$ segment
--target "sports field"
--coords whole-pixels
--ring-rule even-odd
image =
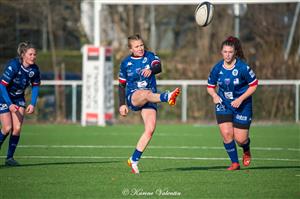
[[[226,168],[230,163],[222,144],[218,130],[216,126],[194,125],[158,125],[152,141],[140,162],[140,175],[131,174],[126,162],[127,158],[132,154],[136,143],[143,129],[142,125],[121,125],[106,127],[81,127],[77,125],[24,125],[22,136],[15,157],[22,165],[18,167],[2,167],[6,153],[8,139],[3,146],[0,153],[1,158],[0,175],[0,198],[6,199],[21,198],[97,198],[105,199],[118,198],[167,198],[194,199],[207,198],[211,199],[226,198],[276,198],[281,199],[300,198],[300,126],[293,124],[285,125],[253,126],[251,130],[253,163],[248,168],[242,167],[241,171],[226,171]],[[239,148],[239,156],[243,152]]]

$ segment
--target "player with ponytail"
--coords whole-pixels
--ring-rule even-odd
[[[28,42],[21,42],[18,46],[17,51],[18,57],[11,60],[7,63],[4,71],[0,79],[0,119],[1,123],[0,142],[0,148],[3,143],[6,137],[10,134],[7,156],[5,162],[5,166],[18,166],[19,164],[13,157],[20,138],[21,129],[23,122],[24,114],[31,114],[34,112],[37,101],[38,94],[39,90],[40,80],[40,74],[38,66],[35,63],[37,55],[37,51],[35,47],[32,43]],[[30,84],[32,88],[31,91],[31,99],[30,103],[26,107],[25,98],[25,90]]]
[[[258,81],[255,74],[245,61],[245,58],[240,41],[238,38],[231,36],[221,43],[221,52],[223,59],[216,64],[212,69],[209,75],[207,90],[215,105],[215,110],[217,121],[223,140],[225,149],[227,152],[231,160],[231,165],[227,170],[239,170],[240,166],[236,147],[236,143],[243,148],[243,166],[249,166],[251,161],[250,145],[249,130],[252,119],[252,95],[255,91],[258,85]],[[218,85],[218,91],[215,90]]]

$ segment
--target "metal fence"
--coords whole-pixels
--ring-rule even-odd
[[[288,108],[282,108],[285,109],[293,109],[294,106],[294,110],[285,111],[286,116],[283,115],[283,117],[292,119],[296,122],[299,122],[299,92],[300,80],[259,80],[259,88],[264,87],[259,94],[254,94],[259,96],[256,113],[257,112],[266,107],[269,109],[274,109],[274,111],[269,111],[263,116],[260,117],[269,117],[269,119],[273,119],[269,115],[275,114],[277,108],[272,106],[269,102],[276,99],[280,109],[280,102],[277,101],[288,97],[290,99],[285,107],[290,107]],[[180,109],[178,113],[182,122],[186,122],[193,117],[193,115],[197,115],[196,113],[192,115],[189,112],[195,111],[195,107],[190,107],[192,103],[189,99],[191,95],[198,95],[198,100],[200,101],[195,104],[201,104],[201,106],[204,107],[208,104],[212,104],[212,102],[208,103],[207,99],[203,99],[204,94],[206,91],[207,80],[157,80],[158,87],[165,88],[169,88],[172,86],[179,86],[182,90],[181,99],[178,100]],[[81,103],[81,91],[82,81],[74,81],[70,80],[66,81],[56,81],[48,80],[42,82],[41,91],[45,90],[41,96],[54,96],[54,86],[57,85],[67,87],[66,91],[69,96],[65,98],[68,111],[66,118],[66,120],[70,120],[74,123],[80,121]],[[270,94],[269,99],[263,98],[270,92],[275,92],[269,90],[276,87],[276,94]],[[190,94],[190,91],[193,90],[193,92],[200,90],[201,89],[201,95],[195,94]],[[116,80],[114,81],[115,91],[117,96],[117,87],[118,83]],[[289,90],[289,92],[285,93],[286,90]],[[53,91],[49,90],[49,86]],[[281,87],[285,87],[284,89],[280,89]],[[52,97],[52,101],[56,98]],[[201,103],[201,101],[205,101],[205,103]],[[268,121],[268,118],[263,119]],[[45,114],[44,112],[39,114]],[[256,100],[254,99],[254,104]]]

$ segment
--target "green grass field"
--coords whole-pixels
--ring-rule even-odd
[[[300,198],[300,125],[253,126],[251,130],[253,162],[248,168],[242,167],[241,171],[225,171],[230,162],[222,145],[222,141],[216,126],[172,125],[158,125],[154,136],[139,165],[141,171],[140,175],[132,175],[125,161],[132,153],[136,143],[143,129],[141,125],[116,126],[106,127],[81,127],[77,125],[24,125],[22,136],[14,158],[23,165],[19,167],[7,167],[3,166],[7,148],[7,139],[0,152],[1,159],[0,174],[0,199],[25,198],[97,198],[105,199],[118,198],[166,198],[195,199],[206,198],[210,199],[227,198],[265,198],[279,199]],[[239,148],[239,157],[243,152]]]

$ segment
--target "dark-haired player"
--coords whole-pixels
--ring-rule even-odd
[[[252,99],[251,95],[255,92],[258,84],[258,81],[255,74],[245,61],[243,51],[239,39],[231,36],[224,41],[221,46],[221,52],[223,59],[216,64],[212,69],[209,75],[207,90],[209,94],[212,98],[215,105],[216,118],[223,138],[224,146],[230,158],[232,163],[228,170],[236,170],[240,169],[240,166],[236,147],[236,143],[243,148],[244,153],[243,156],[243,166],[249,166],[251,160],[250,145],[249,130],[252,118]],[[218,92],[214,91],[216,87],[218,87]]]

